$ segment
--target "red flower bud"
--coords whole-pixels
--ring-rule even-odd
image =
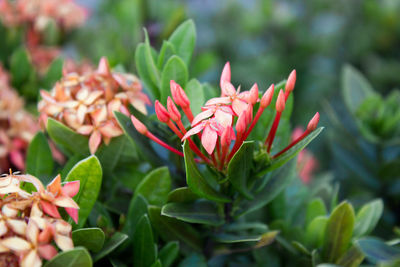
[[[135,117],[136,116],[131,115],[131,120],[133,124],[137,131],[143,135],[146,135],[148,131],[147,127],[140,121]]]
[[[285,93],[288,94],[294,89],[296,80],[296,70],[293,70],[290,74],[286,83],[285,88]]]
[[[190,103],[190,102],[186,94],[180,85],[178,84],[173,80],[171,80],[170,83],[170,85],[172,97],[176,104],[182,107],[183,108],[189,107]]]
[[[308,131],[310,132],[315,130],[316,129],[319,122],[320,116],[318,112],[314,115],[314,116],[310,121],[308,124],[307,128],[307,132]]]
[[[232,138],[232,134],[233,130],[231,126],[227,126],[223,131],[221,137],[221,146],[223,147],[227,147],[231,144]]]
[[[243,133],[246,129],[247,128],[246,119],[248,111],[246,110],[245,109],[239,116],[236,123],[236,130],[238,134],[241,133]]]
[[[252,87],[249,92],[249,103],[252,105],[256,104],[258,100],[259,94],[258,86],[256,82]]]
[[[171,98],[172,97],[168,97],[167,102],[167,108],[170,116],[173,121],[179,121],[181,119],[181,115],[178,109]]]
[[[272,84],[264,94],[261,99],[260,103],[260,107],[263,108],[265,108],[271,103],[274,92],[274,84]]]
[[[279,93],[276,103],[276,108],[277,112],[281,113],[281,111],[282,113],[285,107],[285,95],[282,90]]]
[[[102,57],[99,62],[99,63],[98,67],[97,72],[104,75],[111,75],[111,70],[107,59],[105,58],[107,57]]]
[[[155,106],[155,110],[157,117],[161,122],[166,123],[170,120],[170,117],[166,108],[157,100],[156,99]]]

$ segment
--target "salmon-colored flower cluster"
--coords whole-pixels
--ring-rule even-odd
[[[129,115],[128,107],[130,104],[142,113],[146,113],[146,104],[151,104],[147,95],[143,93],[141,84],[137,77],[131,74],[112,72],[106,59],[102,58],[96,71],[82,75],[75,73],[64,74],[63,78],[58,82],[50,92],[43,90],[40,92],[43,99],[39,103],[38,107],[41,114],[41,121],[46,123],[48,116],[60,121],[80,134],[90,136],[89,141],[90,152],[94,154],[103,140],[105,144],[108,144],[112,138],[122,135],[123,133],[114,116],[113,111],[119,111]]]
[[[25,167],[24,161],[27,148],[29,143],[38,129],[38,128],[32,116],[23,109],[24,103],[22,99],[18,96],[17,92],[10,87],[8,74],[4,70],[0,64],[0,172],[6,172],[11,166],[22,171]]]
[[[73,201],[72,197],[78,193],[80,185],[79,181],[68,182],[62,185],[60,176],[59,175],[45,188],[40,180],[30,175],[16,175],[11,173],[8,175],[3,175],[0,179],[0,262],[5,259],[18,261],[19,265],[29,267],[42,265],[42,259],[49,260],[59,253],[56,247],[63,251],[69,250],[73,248],[73,243],[71,237],[71,225],[62,219],[58,211],[58,207],[64,208],[74,221],[78,222],[78,205]],[[35,187],[36,191],[29,193],[21,188],[21,182],[30,183]]]
[[[200,114],[193,116],[190,106],[190,102],[184,90],[175,82],[171,80],[171,95],[168,99],[166,108],[157,100],[155,104],[155,109],[158,119],[167,125],[182,141],[187,140],[191,149],[201,159],[196,159],[213,166],[222,172],[243,143],[248,137],[264,111],[271,103],[274,93],[273,83],[260,98],[257,84],[253,85],[249,91],[241,92],[240,87],[236,88],[231,84],[231,75],[230,66],[228,62],[223,69],[220,81],[221,93],[220,97],[213,98],[207,101]],[[286,102],[295,85],[296,73],[294,70],[289,76],[284,90],[279,92],[275,105],[276,115],[271,128],[264,142],[266,151],[270,153],[282,112],[284,111]],[[183,153],[166,144],[149,131],[138,119],[131,115],[132,122],[138,131],[178,155]],[[319,120],[318,112],[311,120],[305,132],[281,151],[271,157],[277,157],[303,139],[316,128]],[[191,129],[187,130],[183,125],[180,112],[177,106],[179,106],[191,124]],[[204,154],[191,138],[199,138],[204,149]]]

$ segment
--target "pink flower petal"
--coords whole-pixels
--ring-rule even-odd
[[[78,209],[72,208],[65,208],[66,211],[77,225],[78,222]]]
[[[62,176],[58,175],[47,185],[47,191],[51,192],[55,197],[60,191],[61,189],[61,177]]]
[[[41,206],[43,211],[44,212],[54,218],[61,218],[61,217],[56,206],[46,201],[42,201],[44,200],[40,201]]]
[[[188,131],[187,132],[184,136],[183,135],[182,141],[186,140],[187,138],[198,133],[204,128],[204,124],[202,123],[200,124],[199,124],[194,127]]]
[[[58,196],[53,202],[53,204],[59,207],[63,207],[72,208],[78,209],[79,207],[73,199],[69,197],[65,196]]]
[[[233,116],[230,114],[218,109],[215,113],[215,117],[216,121],[224,127],[231,126],[233,121]]]
[[[51,260],[58,252],[57,251],[54,247],[53,245],[49,244],[44,244],[46,245],[42,245],[38,246],[38,252],[41,258],[43,258],[47,260]]]
[[[94,91],[90,93],[87,98],[83,100],[83,103],[87,105],[89,105],[93,103],[96,99],[100,97],[103,93],[102,91]]]
[[[84,125],[82,126],[77,129],[77,133],[84,135],[89,135],[93,130],[93,126],[89,125]]]
[[[236,95],[236,90],[234,86],[229,82],[224,82],[221,88],[222,90],[223,95],[229,96],[233,96]]]
[[[221,75],[220,81],[220,85],[221,89],[223,87],[223,83],[226,82],[230,82],[231,80],[231,73],[230,64],[231,63],[227,62],[224,67]]]
[[[207,110],[202,112],[197,115],[196,116],[193,120],[191,125],[193,126],[196,125],[203,120],[208,118],[212,116],[214,114],[214,110],[213,109],[209,109]]]
[[[12,150],[10,153],[10,159],[12,163],[13,164],[20,170],[24,170],[25,168],[25,164],[23,154],[18,150]]]
[[[63,194],[69,196],[69,197],[73,197],[79,192],[80,186],[80,181],[78,180],[76,181],[74,181],[65,183],[61,189]]]
[[[215,148],[217,140],[217,136],[218,138],[216,131],[214,131],[208,124],[204,129],[201,139],[201,142],[208,154],[212,154]]]
[[[231,103],[231,101],[230,97],[215,97],[217,98],[213,98],[207,101],[205,105],[207,106],[220,104],[224,104],[226,105]]]
[[[106,137],[110,138],[119,136],[123,134],[123,132],[120,127],[116,126],[113,122],[109,121],[103,125],[99,128],[99,130],[104,137]]]
[[[236,98],[237,99],[233,100],[232,106],[233,110],[237,115],[238,116],[245,110],[247,109],[248,105],[247,103],[240,99]]]
[[[101,142],[101,135],[99,131],[94,131],[91,135],[89,139],[89,146],[90,152],[91,154],[95,154]]]
[[[76,95],[76,99],[77,99],[83,102],[84,101],[88,98],[89,94],[89,89],[87,88],[83,88],[81,89],[80,89]]]

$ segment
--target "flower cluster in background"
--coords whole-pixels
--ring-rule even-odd
[[[23,109],[24,102],[14,89],[10,88],[8,75],[0,65],[0,148],[0,173],[7,171],[11,167],[21,170],[25,169],[25,156],[28,145],[39,128],[32,115],[27,112]]]
[[[130,104],[142,113],[146,113],[146,104],[150,104],[149,98],[142,91],[142,87],[138,78],[131,74],[115,72],[111,72],[108,61],[105,58],[101,59],[97,70],[81,75],[74,72],[65,74],[63,78],[58,82],[50,92],[43,90],[41,92],[42,99],[37,106],[41,115],[41,121],[46,124],[48,116],[62,122],[82,135],[90,135],[89,144],[90,152],[94,154],[103,140],[106,145],[110,142],[111,138],[122,135],[123,131],[115,120],[113,112],[117,110],[129,115],[128,106]]]
[[[58,207],[63,207],[70,216],[77,222],[78,218],[78,205],[71,198],[78,193],[80,185],[80,181],[75,181],[67,183],[61,186],[61,180],[59,175],[45,188],[40,180],[30,175],[15,175],[11,173],[0,178],[0,196],[2,200],[0,204],[0,265],[13,266],[18,262],[20,266],[25,266],[34,267],[42,265],[42,259],[49,260],[59,253],[56,247],[63,251],[69,250],[74,247],[71,237],[71,232],[72,228],[70,224],[62,219],[58,211]],[[36,188],[35,192],[29,193],[20,187],[22,182],[31,184]]]

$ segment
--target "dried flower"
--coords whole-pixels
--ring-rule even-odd
[[[69,250],[73,248],[73,243],[71,237],[71,225],[59,217],[57,207],[64,207],[69,214],[72,214],[66,209],[79,209],[78,205],[70,198],[79,191],[79,181],[69,182],[61,186],[60,176],[57,176],[45,189],[40,180],[30,175],[15,175],[10,172],[10,175],[3,175],[0,179],[0,196],[2,200],[0,204],[0,253],[7,253],[8,257],[19,262],[20,266],[42,266],[42,259],[50,260],[59,252],[53,244],[53,240],[57,247],[63,251]],[[20,188],[21,182],[31,183],[36,189],[36,191],[29,193]],[[77,221],[77,213],[73,215],[73,219]],[[57,211],[58,216],[54,216],[54,211]],[[51,208],[52,212],[49,212],[49,207],[55,207]]]
[[[39,102],[38,107],[42,122],[47,123],[47,116],[58,120],[82,135],[90,135],[89,144],[90,152],[94,154],[103,140],[105,144],[108,144],[112,138],[122,135],[123,131],[119,126],[113,114],[114,111],[120,111],[129,115],[128,109],[129,103],[141,112],[146,114],[146,104],[150,104],[150,100],[142,91],[142,87],[137,77],[130,74],[111,72],[107,60],[102,58],[96,71],[80,75],[76,73],[67,73],[54,87],[50,92],[43,90],[40,92],[43,99]]]

